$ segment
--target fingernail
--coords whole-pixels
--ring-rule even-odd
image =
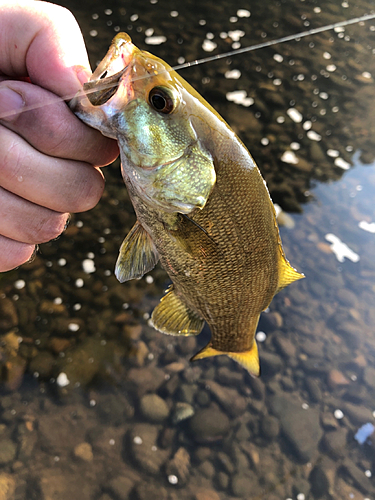
[[[25,103],[23,98],[20,94],[5,86],[1,86],[0,89],[0,119],[6,121],[11,121],[15,119],[18,115],[21,109],[24,107]]]
[[[74,68],[78,79],[81,84],[82,85],[87,82],[90,78],[92,73],[86,68],[85,68],[81,66],[77,66]]]

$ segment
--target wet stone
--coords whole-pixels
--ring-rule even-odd
[[[208,460],[206,460],[199,464],[198,468],[201,474],[205,477],[209,479],[212,479],[214,476],[216,471],[214,465]]]
[[[322,443],[328,454],[334,459],[338,459],[342,458],[346,455],[347,447],[347,438],[348,430],[344,428],[341,428],[336,430],[325,433]]]
[[[254,490],[254,484],[247,475],[237,474],[232,477],[231,484],[231,489],[233,494],[237,497],[248,497],[249,492]]]
[[[359,426],[364,424],[368,422],[373,422],[374,418],[372,414],[372,411],[364,406],[357,405],[349,403],[345,403],[343,406],[343,410],[344,414],[348,416],[352,423]]]
[[[92,448],[90,444],[86,442],[83,442],[79,444],[74,448],[74,456],[79,459],[85,462],[92,462],[93,458],[93,453]]]
[[[177,424],[182,421],[192,417],[194,415],[195,411],[193,406],[187,403],[181,402],[177,402],[173,410],[172,415],[172,423],[176,425]]]
[[[208,488],[200,487],[195,492],[194,500],[221,500],[219,494],[217,493],[213,490]]]
[[[156,394],[146,394],[141,398],[140,403],[140,410],[143,417],[148,421],[157,423],[162,422],[168,418],[169,414],[169,410],[168,406],[164,400]]]
[[[262,375],[267,377],[273,376],[281,370],[283,366],[283,362],[279,356],[275,354],[267,352],[262,352],[260,356],[261,370]]]
[[[41,492],[41,498],[45,499],[62,500],[72,499],[89,500],[93,499],[95,485],[92,481],[82,480],[81,476],[77,474],[51,469],[47,469],[42,472],[39,483],[39,485]]]
[[[363,492],[368,494],[369,493],[374,494],[375,490],[370,479],[365,476],[364,471],[359,468],[348,458],[346,458],[343,463],[343,467],[346,473],[350,476],[354,483],[357,488]]]
[[[143,368],[133,368],[129,370],[128,375],[128,379],[134,390],[137,394],[139,398],[140,397],[149,392],[156,392],[165,381],[165,375],[164,371],[156,367],[147,367]]]
[[[135,496],[136,500],[149,500],[153,498],[157,498],[159,500],[168,500],[168,493],[166,489],[158,484],[153,484],[148,481],[146,482],[142,481],[136,485],[135,490]]]
[[[107,487],[111,495],[117,500],[128,500],[129,495],[135,484],[134,480],[128,477],[124,476],[116,476],[110,480]]]
[[[217,376],[217,381],[222,384],[238,386],[243,380],[243,372],[233,371],[228,368],[229,367],[223,366],[218,369]]]
[[[12,475],[5,473],[0,473],[0,499],[3,500],[14,500],[14,496],[16,487],[16,483],[15,480]]]
[[[13,462],[16,456],[17,450],[16,444],[10,439],[4,438],[1,439],[0,450],[0,466],[2,466],[6,465],[11,462]]]
[[[268,440],[272,440],[276,438],[279,434],[280,429],[279,420],[275,417],[271,415],[265,415],[260,421],[260,429],[263,437]]]
[[[245,398],[239,394],[237,390],[228,387],[224,387],[214,381],[210,381],[206,387],[210,391],[225,410],[227,412],[234,417],[241,415],[245,410],[247,406],[247,403]]]
[[[157,474],[159,473],[161,468],[167,460],[169,454],[169,450],[160,449],[157,444],[158,432],[158,428],[149,424],[136,424],[130,431],[129,435],[131,455],[132,455],[135,461],[146,473]]]
[[[194,416],[189,421],[189,426],[193,439],[198,442],[208,443],[220,440],[227,435],[230,428],[230,422],[226,414],[221,411],[216,405],[212,405],[207,408],[198,409]]]
[[[167,476],[171,475],[176,476],[178,480],[178,484],[183,485],[187,483],[189,477],[190,471],[190,456],[186,449],[182,447],[180,447],[175,454],[171,460],[167,463],[166,468],[166,472]]]
[[[372,389],[375,389],[375,368],[371,366],[366,366],[363,373],[363,379],[366,385]]]
[[[319,420],[319,412],[312,408],[304,410],[300,402],[291,396],[284,396],[278,395],[272,397],[270,404],[272,413],[278,417],[283,434],[291,446],[293,451],[299,460],[306,462],[310,460],[317,449],[319,441],[322,435],[322,431]]]

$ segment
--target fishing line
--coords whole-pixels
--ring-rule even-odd
[[[257,44],[211,56],[185,63],[174,66],[169,70],[164,71],[166,72],[174,70],[175,71],[226,58],[252,51],[273,46],[278,44],[300,39],[309,36],[354,24],[367,21],[375,18],[375,13],[372,13],[320,27],[307,30],[302,32],[263,42]],[[70,94],[60,98],[56,97],[50,100],[46,100],[42,103],[26,106],[21,110],[24,112],[36,109],[63,101],[68,101],[74,98],[114,87],[117,83],[112,83],[105,85],[97,86],[93,89],[85,91],[82,90],[74,94]],[[18,111],[10,111],[0,115],[0,119],[18,114]],[[131,81],[141,80],[149,77],[147,75],[132,79]]]

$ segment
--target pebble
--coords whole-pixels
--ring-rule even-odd
[[[331,431],[325,433],[322,442],[323,446],[331,457],[336,460],[342,458],[346,455],[347,449],[347,440],[348,430],[344,428],[339,428],[339,429]]]
[[[278,418],[275,417],[271,415],[266,415],[260,419],[260,429],[263,437],[268,440],[273,440],[279,435],[280,427]]]
[[[11,475],[3,472],[1,473],[0,474],[0,500],[14,500],[15,491],[16,487],[16,483],[14,477]]]
[[[210,407],[197,410],[194,416],[189,421],[189,426],[191,434],[194,440],[201,443],[207,443],[220,440],[225,436],[226,436],[230,428],[230,421],[226,414],[221,411],[216,405],[211,405]]]
[[[133,479],[124,475],[125,476],[116,476],[109,480],[107,487],[110,493],[118,500],[128,500],[130,493],[134,487],[135,483]]]
[[[181,402],[177,402],[173,410],[172,415],[172,423],[175,425],[182,421],[192,417],[194,415],[195,411],[193,406],[188,403]]]
[[[168,418],[169,414],[169,408],[165,401],[161,397],[156,394],[146,394],[141,398],[140,403],[140,411],[143,417],[148,421],[158,423],[162,422]]]
[[[10,439],[6,438],[2,438],[1,440],[0,451],[0,466],[4,466],[10,463],[15,459],[17,451],[17,447],[15,443]]]
[[[307,410],[302,409],[301,403],[291,396],[287,395],[283,396],[277,395],[271,399],[270,404],[272,412],[280,419],[280,426],[283,434],[291,445],[294,452],[301,461],[306,462],[310,461],[317,448],[318,444],[322,435],[322,431],[319,420],[319,413],[316,409],[310,408]]]
[[[248,475],[236,474],[232,478],[231,485],[231,489],[233,494],[237,497],[248,497],[249,492],[254,490],[254,482],[250,479]]]
[[[174,455],[172,459],[167,462],[166,467],[166,473],[168,477],[172,475],[177,477],[179,485],[183,485],[187,483],[189,477],[190,471],[190,456],[188,452],[184,447],[180,447]]]
[[[90,444],[86,442],[83,442],[79,444],[74,448],[74,456],[86,462],[92,462],[94,457],[93,454],[92,448]]]
[[[221,500],[221,498],[217,492],[211,489],[202,487],[198,487],[200,488],[197,488],[194,494],[194,496],[195,500]]]
[[[217,400],[227,413],[229,413],[232,417],[236,417],[244,413],[247,406],[247,403],[245,398],[239,394],[237,389],[222,386],[214,381],[210,381],[206,386],[209,391],[213,394],[216,400]]]
[[[159,473],[161,468],[167,460],[169,454],[169,450],[165,450],[158,447],[158,428],[149,424],[135,424],[130,430],[130,447],[131,453],[135,461],[144,472],[155,475]]]

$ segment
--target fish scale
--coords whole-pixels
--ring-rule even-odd
[[[128,35],[120,33],[115,38],[107,54],[84,89],[93,93],[72,103],[73,110],[83,121],[119,141],[123,177],[137,216],[137,222],[122,244],[116,267],[116,275],[121,282],[140,277],[151,270],[159,259],[173,283],[152,314],[151,321],[154,327],[164,333],[174,335],[198,335],[206,320],[212,332],[211,342],[192,358],[197,359],[225,354],[244,366],[253,375],[258,376],[260,371],[255,335],[260,314],[279,290],[303,276],[291,267],[283,252],[273,205],[264,181],[248,150],[216,111],[185,81],[162,60],[133,46]],[[118,85],[115,92],[101,94],[100,88],[107,80]],[[124,66],[120,70],[119,58]]]

